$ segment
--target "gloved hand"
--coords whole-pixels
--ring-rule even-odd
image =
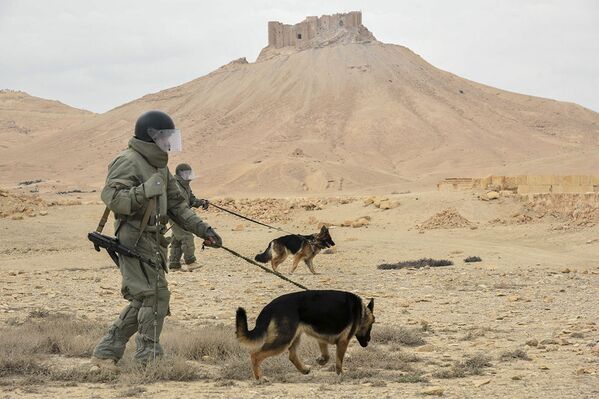
[[[157,172],[148,179],[147,181],[143,183],[144,192],[145,198],[149,199],[163,194],[165,189],[165,183],[163,178],[161,174]]]
[[[204,210],[207,210],[209,206],[209,201],[205,199],[196,199],[196,200],[193,205],[196,208],[200,207]]]
[[[215,248],[221,247],[222,245],[222,240],[220,236],[210,227],[206,232],[206,236],[203,245]]]

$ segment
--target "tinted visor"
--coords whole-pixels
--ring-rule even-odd
[[[196,178],[196,176],[193,170],[189,169],[191,170],[183,170],[178,173],[178,174],[183,180],[190,181]]]
[[[159,130],[150,128],[148,130],[148,134],[152,139],[157,146],[163,151],[169,153],[178,152],[182,151],[181,133],[180,129],[167,129]]]

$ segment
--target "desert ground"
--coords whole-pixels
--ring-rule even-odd
[[[293,232],[314,233],[319,223],[334,224],[331,233],[337,245],[314,260],[318,275],[313,275],[302,265],[292,278],[312,289],[341,289],[374,299],[376,322],[368,349],[351,342],[342,377],[315,362],[317,344],[305,337],[300,353],[313,370],[307,376],[297,372],[285,354],[264,361],[266,381],[257,384],[250,374],[249,357],[234,341],[234,314],[238,305],[247,308],[251,327],[260,309],[277,296],[297,288],[219,249],[197,250],[202,268],[189,272],[170,273],[171,311],[162,336],[167,356],[159,365],[141,370],[132,365],[132,341],[116,376],[91,371],[88,359],[94,344],[125,304],[120,295],[119,273],[105,253],[95,252],[85,235],[95,227],[103,209],[97,193],[63,194],[58,201],[48,197],[20,216],[0,217],[0,389],[3,398],[42,397],[78,397],[87,398],[144,397],[168,398],[189,397],[415,397],[478,398],[501,397],[526,398],[593,398],[599,396],[599,264],[599,224],[575,222],[549,214],[537,215],[516,196],[507,195],[492,201],[481,201],[475,191],[389,193],[390,210],[378,208],[363,196],[317,198],[239,199],[220,200],[223,204]],[[252,257],[280,234],[211,209],[200,214],[220,232],[226,246]],[[378,270],[378,264],[428,258],[452,260],[452,266]],[[479,256],[482,262],[464,263],[467,256]],[[290,259],[279,268],[288,276]],[[347,220],[361,227],[341,227]]]

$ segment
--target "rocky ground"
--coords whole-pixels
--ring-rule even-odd
[[[315,344],[304,339],[304,360],[314,368],[310,376],[299,375],[285,357],[270,360],[279,370],[271,372],[270,383],[256,384],[247,376],[228,378],[223,365],[204,356],[189,365],[208,374],[194,381],[164,381],[142,385],[122,379],[108,382],[44,380],[35,382],[4,369],[0,374],[2,397],[218,397],[311,397],[325,395],[336,397],[420,397],[431,394],[449,398],[528,397],[590,398],[599,396],[599,263],[599,225],[571,223],[548,212],[541,214],[511,196],[482,202],[474,192],[427,192],[390,195],[387,200],[362,198],[259,200],[279,210],[271,215],[265,205],[265,220],[299,233],[313,233],[322,222],[335,226],[330,230],[337,246],[326,254],[319,255],[314,262],[319,275],[314,276],[301,266],[293,278],[311,288],[345,289],[375,300],[375,338],[367,350],[351,343],[346,378],[337,378],[328,367],[318,367],[310,356]],[[90,339],[95,339],[125,305],[119,294],[119,275],[106,254],[94,252],[85,235],[95,227],[103,209],[92,193],[52,206],[39,206],[21,218],[8,216],[0,219],[0,326],[5,333],[34,324],[32,315],[68,314],[93,326]],[[294,287],[220,250],[208,249],[198,254],[203,267],[192,273],[171,273],[172,313],[164,330],[167,335],[179,331],[233,334],[235,308],[243,305],[252,319],[275,296],[293,291]],[[221,234],[226,245],[250,257],[261,251],[278,233],[219,212],[202,213]],[[377,264],[425,258],[450,259],[454,266],[379,271]],[[58,367],[85,366],[85,357],[53,355],[41,359]],[[228,199],[218,203],[242,212],[257,208],[253,201]],[[393,338],[404,328],[418,333],[417,342]],[[399,358],[410,362],[411,366],[396,370],[392,365]],[[483,262],[463,263],[467,256],[479,256]],[[279,269],[288,272],[290,260]]]

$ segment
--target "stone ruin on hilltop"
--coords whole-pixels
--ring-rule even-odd
[[[278,54],[287,50],[303,50],[309,48],[317,48],[336,43],[365,43],[377,40],[374,36],[362,23],[362,14],[359,10],[350,12],[328,15],[324,15],[320,17],[310,16],[303,21],[294,25],[289,25],[276,21],[269,21],[268,26],[268,46],[262,50],[259,59],[269,58],[271,55]]]

